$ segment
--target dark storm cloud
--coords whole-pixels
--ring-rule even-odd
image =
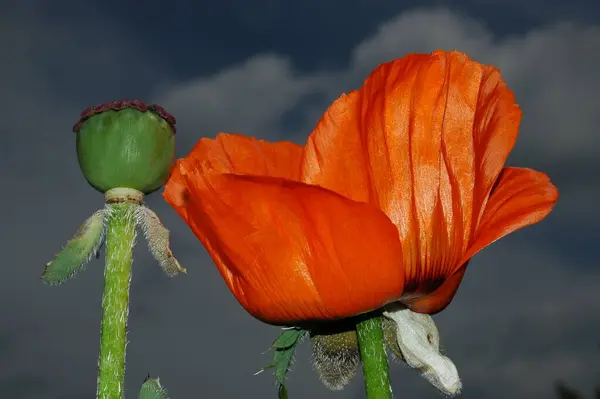
[[[600,90],[600,78],[590,59],[600,39],[596,27],[574,24],[552,25],[559,16],[550,6],[545,21],[537,15],[520,19],[521,29],[510,26],[498,33],[494,27],[502,26],[496,10],[512,10],[490,1],[469,14],[473,19],[438,9],[403,14],[389,2],[356,1],[346,5],[344,16],[333,3],[309,1],[297,6],[265,0],[251,12],[241,2],[229,1],[183,6],[179,2],[167,9],[151,1],[136,9],[120,2],[28,2],[2,6],[0,44],[5,62],[0,63],[0,99],[5,133],[0,137],[0,176],[3,188],[0,203],[4,227],[0,232],[6,278],[0,279],[0,364],[11,371],[0,379],[3,394],[9,397],[81,398],[95,391],[103,259],[92,261],[85,272],[58,289],[45,286],[38,280],[44,264],[68,239],[87,216],[102,205],[102,197],[86,184],[77,165],[71,128],[82,107],[123,96],[158,99],[180,120],[178,154],[185,155],[198,138],[224,130],[301,141],[330,101],[341,93],[357,87],[368,71],[378,63],[411,51],[430,51],[432,46],[460,47],[483,61],[501,65],[524,110],[523,132],[512,163],[547,169],[561,189],[561,202],[548,221],[501,241],[475,258],[455,301],[437,320],[448,355],[456,361],[465,383],[464,399],[512,397],[547,398],[555,378],[564,378],[589,387],[599,358],[591,347],[600,322],[594,294],[598,285],[595,246],[578,247],[580,231],[598,232],[600,222],[594,212],[598,194],[595,176],[598,120],[588,93]],[[200,244],[157,193],[147,201],[172,231],[173,250],[190,274],[170,280],[163,276],[140,239],[134,266],[126,387],[131,398],[148,372],[160,376],[174,399],[195,396],[199,386],[207,397],[275,397],[271,375],[251,375],[269,362],[269,354],[262,355],[279,331],[248,316],[231,295]],[[308,344],[303,344],[290,377],[291,397],[363,397],[360,377],[344,393],[332,394],[320,385],[310,367]],[[414,371],[393,365],[394,390],[402,397],[440,397]],[[581,21],[580,2],[573,2],[570,20]],[[511,29],[528,33],[506,36]]]
[[[132,35],[139,42],[151,43],[157,57],[185,76],[192,77],[201,72],[216,72],[224,66],[260,53],[271,52],[290,55],[297,68],[308,71],[329,67],[343,67],[356,43],[374,32],[381,22],[410,8],[419,7],[446,6],[458,11],[464,11],[482,21],[501,35],[526,32],[532,27],[566,20],[599,23],[598,5],[589,0],[564,1],[560,0],[507,1],[485,0],[467,0],[458,2],[447,0],[407,0],[400,2],[381,0],[347,0],[343,4],[336,0],[307,0],[300,2],[291,2],[284,0],[255,0],[251,2],[242,0],[202,1],[177,1],[167,7],[160,0],[148,0],[141,8],[138,1],[123,2],[116,0],[101,1],[100,10],[132,30]],[[86,7],[79,2],[78,8]]]

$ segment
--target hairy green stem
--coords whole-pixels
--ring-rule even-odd
[[[136,236],[136,214],[137,204],[130,202],[107,205],[105,284],[102,305],[102,316],[97,399],[124,399],[124,386],[127,322],[129,310],[129,295],[133,252]]]
[[[381,319],[378,315],[359,322],[356,327],[360,353],[362,361],[366,393],[367,399],[392,399],[392,392],[389,375],[389,369],[387,355],[385,348]]]

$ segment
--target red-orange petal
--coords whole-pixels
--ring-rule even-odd
[[[194,162],[200,164],[204,170],[211,170],[216,172],[276,177],[280,177],[292,180],[299,180],[300,166],[304,147],[287,141],[273,142],[268,142],[251,137],[235,134],[219,133],[215,139],[202,138],[185,158],[188,163]]]
[[[405,305],[412,311],[418,313],[435,314],[445,309],[453,299],[456,293],[464,275],[465,274],[468,262],[461,266],[456,272],[446,279],[444,281],[436,290],[427,295],[412,299],[400,300]]]
[[[457,265],[458,270],[437,289],[428,295],[414,299],[402,300],[413,312],[434,314],[444,309],[452,300],[464,275],[469,261],[473,255],[486,246],[506,235],[520,228],[539,222],[548,215],[557,201],[558,195],[557,189],[550,181],[547,175],[530,169],[509,167],[503,169],[495,185],[484,212],[481,223],[476,232],[476,237],[461,260]]]
[[[279,177],[294,180],[299,178],[303,147],[293,143],[284,141],[272,143],[246,136],[234,134],[220,133],[214,139],[202,138],[185,158],[178,160],[165,187],[164,198],[171,204],[184,220],[187,220],[187,209],[186,205],[188,194],[180,172],[180,167],[183,162],[189,168],[194,167],[208,172]]]
[[[463,258],[464,263],[479,251],[497,240],[521,228],[537,223],[546,217],[551,211],[558,199],[558,189],[551,183],[547,174],[526,168],[505,167],[502,171],[491,193],[473,241]]]
[[[280,178],[211,173],[182,162],[178,167],[189,196],[185,204],[188,224],[207,249],[231,291],[250,314],[267,323],[285,325],[312,320],[327,320],[347,317],[376,309],[399,298],[403,289],[402,253],[396,230],[385,214],[375,207],[350,200],[328,190]]]
[[[403,247],[406,273],[406,289],[417,295],[423,295],[434,291],[461,266],[459,262],[469,243],[490,190],[516,140],[521,112],[496,69],[473,61],[462,53],[437,51],[429,55],[414,54],[382,65],[371,74],[359,91],[340,97],[325,114],[308,140],[302,164],[302,181],[328,188],[358,201],[365,201],[380,207],[397,227]]]
[[[355,201],[366,202],[372,202],[371,183],[368,165],[369,161],[368,154],[362,135],[359,117],[361,96],[359,92],[344,94],[335,101],[324,114],[314,130],[310,135],[305,146],[301,168],[301,181],[327,188]]]
[[[519,126],[522,114],[520,107],[516,104],[514,94],[507,87],[497,69],[489,67],[487,75],[482,80],[478,102],[479,106],[475,116],[474,127],[475,179],[474,185],[471,235],[467,241],[471,242],[480,222],[492,189],[505,165],[507,157],[512,150],[517,140]]]

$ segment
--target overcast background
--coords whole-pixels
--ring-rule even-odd
[[[59,288],[45,286],[39,279],[44,265],[92,212],[103,205],[103,197],[87,185],[78,168],[71,129],[82,109],[108,100],[126,97],[159,103],[178,118],[177,154],[184,157],[199,138],[225,131],[302,142],[326,108],[340,93],[357,88],[376,65],[412,52],[460,49],[479,61],[498,65],[524,111],[520,137],[508,163],[548,172],[562,194],[554,212],[540,224],[512,234],[483,251],[472,262],[453,303],[436,318],[447,354],[455,361],[464,382],[464,399],[552,399],[554,381],[561,379],[590,395],[600,379],[600,215],[598,211],[600,159],[600,4],[593,0],[480,0],[460,1],[306,0],[132,1],[102,0],[0,0],[0,191],[2,277],[0,281],[0,390],[2,398],[92,398],[95,391],[104,259],[92,261],[86,272]],[[168,280],[150,257],[142,241],[136,250],[132,288],[126,388],[133,399],[147,373],[159,374],[174,399],[201,397],[230,398],[276,398],[272,374],[252,375],[271,360],[265,353],[279,329],[259,323],[243,311],[226,287],[199,242],[158,193],[146,200],[172,231],[172,248],[190,274]],[[289,377],[290,398],[360,398],[364,396],[360,375],[346,390],[332,394],[320,384],[311,366],[309,344],[303,343]],[[398,364],[391,366],[396,398],[438,398],[442,397],[415,372]]]

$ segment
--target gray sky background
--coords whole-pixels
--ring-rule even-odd
[[[455,361],[464,382],[464,399],[551,399],[554,380],[563,379],[590,395],[596,383],[600,383],[599,213],[600,87],[600,6],[596,1],[514,0],[420,1],[347,0],[342,4],[331,0],[182,1],[174,2],[145,1],[6,0],[0,1],[0,112],[3,132],[0,136],[1,227],[0,242],[4,275],[0,282],[0,391],[3,397],[63,399],[90,397],[95,393],[103,259],[92,261],[86,272],[59,288],[47,287],[38,280],[44,265],[92,212],[103,205],[102,196],[87,185],[78,168],[71,129],[83,107],[126,96],[159,103],[178,118],[178,156],[184,156],[201,136],[213,137],[219,131],[243,133],[270,139],[304,140],[330,102],[345,91],[357,89],[370,71],[380,63],[413,52],[460,49],[479,61],[500,67],[524,112],[520,137],[509,164],[536,168],[549,174],[562,193],[556,209],[544,222],[504,238],[475,257],[452,304],[436,319],[447,354]],[[228,290],[198,240],[157,193],[147,201],[172,231],[173,250],[190,274],[173,279],[166,279],[141,242],[135,253],[126,385],[129,398],[137,397],[138,387],[148,372],[160,375],[173,399],[192,398],[200,387],[203,397],[236,398],[276,398],[272,375],[252,375],[271,360],[266,351],[279,329],[259,323],[243,311]],[[329,392],[318,381],[310,362],[309,344],[303,344],[289,378],[290,398],[363,398],[361,377],[340,393]],[[437,398],[442,397],[415,372],[398,364],[392,366],[393,387],[397,398]]]

